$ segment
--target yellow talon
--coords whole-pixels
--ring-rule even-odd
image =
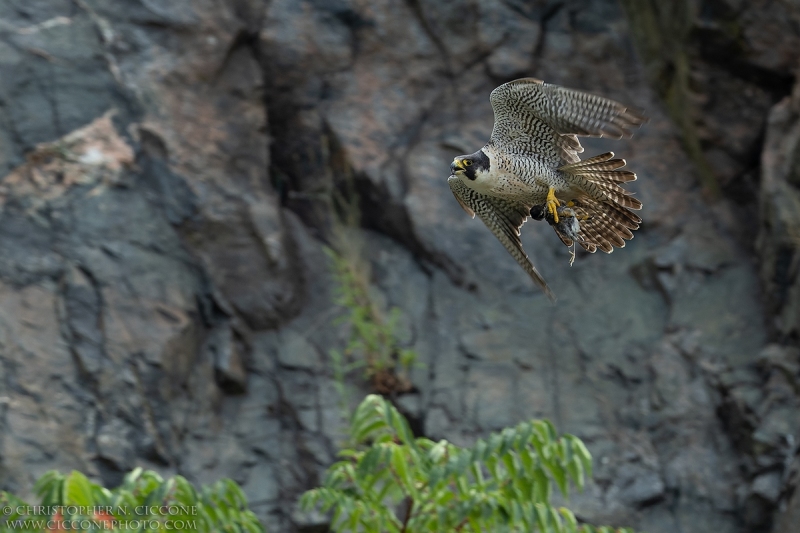
[[[555,189],[551,186],[548,191],[546,203],[548,210],[554,219],[555,223],[559,223],[559,216],[558,218],[557,208],[561,205],[559,201],[555,196]]]

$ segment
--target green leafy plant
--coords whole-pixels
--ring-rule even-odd
[[[137,468],[125,476],[122,485],[111,490],[91,481],[82,473],[74,471],[67,475],[54,471],[46,472],[36,483],[34,489],[41,501],[34,506],[7,492],[0,493],[0,502],[3,506],[5,523],[0,526],[0,532],[25,531],[46,532],[68,530],[91,531],[150,531],[264,533],[264,529],[255,516],[247,507],[247,501],[240,487],[232,480],[224,479],[198,490],[180,475],[164,480],[158,473]]]
[[[408,371],[418,355],[412,350],[401,347],[396,334],[398,322],[401,316],[400,310],[393,307],[386,317],[380,311],[370,296],[368,270],[360,256],[345,255],[326,248],[332,262],[335,285],[335,303],[347,311],[340,321],[350,328],[348,342],[343,352],[331,349],[331,356],[334,366],[334,378],[340,393],[344,396],[344,379],[347,374],[359,368],[364,370],[365,377],[370,383],[373,391],[385,394],[411,390],[411,384],[408,378]]]
[[[566,498],[570,482],[582,490],[586,476],[591,476],[591,456],[582,442],[576,437],[569,435],[558,436],[550,422],[537,420],[522,423],[478,441],[470,448],[460,448],[444,440],[437,442],[413,436],[406,420],[385,398],[370,394],[360,405],[353,416],[350,434],[357,447],[340,452],[342,460],[331,466],[321,487],[306,492],[299,501],[303,510],[319,509],[332,512],[332,530],[336,532],[354,531],[400,533],[423,532],[497,532],[610,533],[615,529],[581,524],[569,509],[552,507],[550,500],[554,484]]]
[[[386,312],[377,303],[370,289],[370,264],[365,252],[364,236],[361,230],[362,206],[355,175],[338,140],[330,133],[323,138],[323,146],[329,161],[329,188],[325,194],[330,220],[330,247],[325,250],[331,260],[335,287],[334,292],[335,301],[346,313],[338,322],[349,328],[347,346],[342,350],[330,350],[334,373],[334,383],[345,406],[347,393],[345,379],[351,372],[361,369],[374,392],[385,394],[408,391],[413,389],[407,372],[417,359],[416,351],[403,348],[398,340],[397,327],[401,314],[399,309],[393,308]]]

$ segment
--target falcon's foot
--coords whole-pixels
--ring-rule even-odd
[[[530,216],[536,220],[545,220],[552,226],[562,242],[570,248],[570,265],[574,263],[576,243],[580,241],[579,235],[580,231],[580,220],[587,220],[590,216],[578,214],[573,208],[574,203],[570,202],[556,208],[556,215],[559,217],[558,222],[548,209],[548,204],[544,204],[533,206],[530,211]]]
[[[549,187],[546,201],[546,205],[547,209],[554,220],[557,224],[559,221],[559,215],[557,210],[561,205],[560,201],[556,198],[555,194],[555,190],[553,187]]]

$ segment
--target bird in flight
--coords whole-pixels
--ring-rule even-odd
[[[615,247],[624,247],[626,238],[631,240],[642,219],[632,211],[641,209],[642,203],[620,185],[637,179],[633,172],[621,169],[627,163],[610,152],[583,160],[577,154],[584,152],[577,136],[620,138],[632,136],[632,130],[647,121],[641,111],[599,96],[546,83],[535,78],[523,78],[503,84],[492,91],[490,101],[494,114],[494,125],[489,142],[475,153],[456,157],[452,163],[448,184],[459,203],[469,215],[479,217],[538,286],[554,301],[554,295],[523,250],[520,239],[520,228],[528,217],[547,220],[565,245],[574,247],[575,243],[592,254],[598,249],[610,254]]]

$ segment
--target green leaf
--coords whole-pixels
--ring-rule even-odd
[[[472,458],[473,456],[473,461],[484,461],[487,457],[487,453],[490,449],[486,442],[480,438],[473,447]]]
[[[42,476],[33,487],[37,494],[41,499],[42,506],[55,506],[64,504],[64,484],[66,476],[56,471],[49,471]]]
[[[355,443],[365,443],[370,437],[374,437],[374,434],[378,433],[378,430],[388,428],[384,420],[376,420],[372,421],[368,420],[363,423],[353,428],[351,432],[351,437]]]
[[[515,475],[517,470],[515,458],[510,454],[506,454],[501,457],[504,464],[509,475]]]
[[[0,492],[0,501],[3,507],[11,507],[11,512],[3,515],[3,519],[8,523],[20,519],[23,515],[22,513],[18,513],[17,511],[29,507],[29,504],[20,498],[8,492]]]
[[[587,476],[592,477],[592,457],[590,453],[583,442],[576,437],[570,436],[571,438],[575,453],[576,453],[582,462],[584,470]]]
[[[548,506],[548,524],[552,525],[553,529],[559,533],[564,531],[564,527],[561,519],[561,515],[552,507]]]
[[[471,529],[474,533],[482,533],[482,530],[481,525],[477,517],[470,515],[468,519],[468,523]]]
[[[534,505],[535,513],[536,523],[541,531],[544,532],[548,531],[548,506],[542,503],[538,503]]]
[[[573,457],[567,465],[567,468],[571,478],[581,492],[584,488],[584,479],[583,464],[579,457]]]
[[[482,469],[480,463],[476,461],[477,462],[473,462],[470,469],[473,477],[473,482],[478,490],[482,490],[484,483],[484,478]]]
[[[351,512],[348,521],[348,531],[357,531],[359,522],[364,510],[361,505],[356,505]]]
[[[388,400],[383,399],[383,402],[388,424],[393,428],[403,444],[407,444],[415,446],[415,440],[411,431],[407,421]]]
[[[471,448],[463,449],[445,441],[434,442],[424,438],[413,438],[407,422],[391,403],[382,397],[368,396],[356,410],[351,428],[363,438],[364,445],[356,450],[347,450],[341,454],[345,459],[330,467],[322,488],[306,493],[300,501],[302,508],[320,507],[333,513],[332,531],[400,532],[402,525],[395,513],[399,502],[410,496],[415,503],[414,514],[407,525],[406,532],[443,531],[474,531],[566,533],[611,531],[579,527],[574,515],[566,508],[556,509],[549,504],[554,483],[566,498],[570,479],[582,490],[590,462],[590,455],[581,441],[570,434],[559,439],[552,424],[546,421],[523,422],[477,441]]]
[[[434,463],[438,463],[445,457],[447,450],[448,442],[445,440],[440,440],[429,450],[428,455],[429,459]]]
[[[528,476],[524,476],[518,479],[516,485],[518,489],[520,499],[525,500],[537,500],[534,490],[535,484],[532,478]]]
[[[392,448],[391,463],[393,468],[399,477],[402,483],[404,491],[410,496],[416,498],[418,495],[412,478],[409,472],[408,466],[403,448],[399,446],[396,446]]]
[[[534,470],[534,481],[535,489],[533,499],[536,503],[545,503],[549,502],[551,494],[550,481],[545,472],[541,467]]]
[[[77,471],[72,471],[66,479],[64,483],[64,505],[71,505],[84,506],[88,507],[94,505],[92,494],[93,485],[84,474]]]
[[[564,497],[568,497],[568,483],[566,470],[555,457],[550,460],[543,460],[542,463],[546,469]]]
[[[527,475],[531,475],[535,467],[534,460],[534,456],[526,450],[524,450],[519,453],[519,459],[521,464],[524,471]]]
[[[574,514],[568,508],[560,507],[559,512],[566,522],[569,529],[569,531],[575,531],[578,527],[577,520]]]

